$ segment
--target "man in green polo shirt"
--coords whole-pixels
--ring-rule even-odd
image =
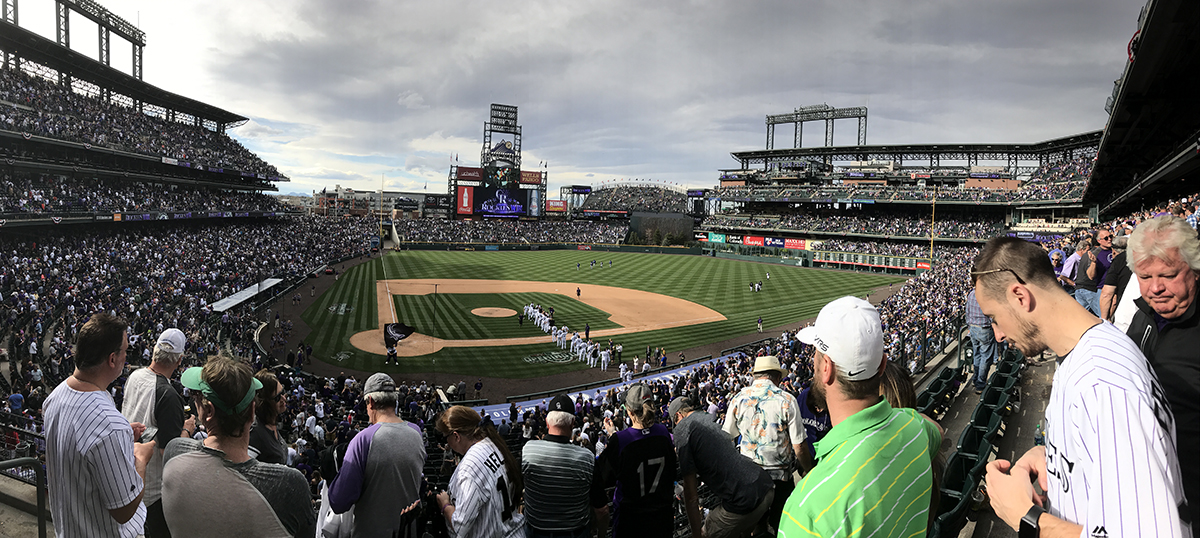
[[[879,385],[884,370],[882,329],[878,312],[870,303],[853,297],[843,297],[824,306],[813,326],[801,330],[797,338],[815,347],[812,391],[819,404],[828,409],[833,427],[815,446],[816,466],[800,483],[785,503],[778,534],[779,538],[797,538],[813,536],[925,536],[932,489],[931,458],[941,446],[940,427],[911,409],[893,409],[879,394]]]

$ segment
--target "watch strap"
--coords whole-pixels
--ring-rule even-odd
[[[1040,531],[1038,522],[1040,517],[1045,511],[1035,503],[1023,517],[1022,516],[1018,533],[1018,538],[1038,538]]]

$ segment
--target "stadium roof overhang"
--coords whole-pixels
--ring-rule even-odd
[[[159,88],[97,61],[28,30],[5,21],[0,21],[0,49],[14,53],[20,57],[56,70],[142,102],[215,122],[222,128],[247,121],[245,117]]]
[[[1102,213],[1111,214],[1134,210],[1147,201],[1156,202],[1166,198],[1192,194],[1200,189],[1198,183],[1190,180],[1200,168],[1200,157],[1197,153],[1200,125],[1200,33],[1200,3],[1193,0],[1152,0],[1147,4],[1136,54],[1132,62],[1128,62],[1100,147],[1092,179],[1084,195],[1085,202],[1100,205]]]
[[[1102,131],[1093,131],[1031,144],[937,144],[845,146],[758,150],[731,153],[732,157],[741,163],[743,169],[748,169],[751,165],[802,160],[860,161],[880,160],[903,162],[907,164],[915,162],[938,163],[943,160],[968,162],[1030,160],[1044,161],[1047,157],[1069,154],[1077,150],[1098,146]]]

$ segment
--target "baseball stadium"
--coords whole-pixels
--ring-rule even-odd
[[[1046,536],[1063,527],[1073,536],[1190,536],[1200,495],[1200,466],[1181,456],[1200,447],[1195,408],[1195,333],[1200,210],[1200,105],[1189,90],[1200,76],[1200,8],[1182,0],[1147,0],[1126,48],[1095,65],[1122,65],[1107,101],[1095,103],[1097,129],[1007,143],[868,143],[868,116],[877,132],[911,113],[885,98],[865,106],[823,103],[753,110],[758,148],[718,129],[722,167],[688,181],[598,178],[541,159],[571,155],[550,123],[565,107],[527,92],[523,102],[472,94],[469,135],[438,124],[425,139],[479,149],[478,161],[452,150],[449,163],[406,183],[383,184],[433,162],[409,155],[412,165],[342,149],[345,160],[392,168],[368,178],[282,157],[286,129],[319,130],[301,119],[269,121],[267,109],[238,112],[151,84],[143,76],[147,35],[118,2],[55,0],[53,8],[6,0],[0,13],[0,387],[0,538],[8,536],[597,536]],[[225,74],[199,70],[216,85],[259,55],[291,59],[294,44],[272,42],[269,49],[211,54]],[[409,90],[398,98],[408,121],[441,105]],[[1096,483],[1129,480],[1139,508],[1128,509]],[[645,167],[623,147],[613,169]],[[912,121],[936,124],[939,111]]]

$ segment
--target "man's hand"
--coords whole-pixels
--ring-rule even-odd
[[[135,464],[138,474],[142,476],[143,480],[145,479],[145,473],[148,462],[151,458],[157,442],[153,441],[146,443],[135,443],[134,448]]]
[[[1009,474],[1013,467],[1009,461],[997,459],[986,466],[986,484],[991,506],[996,514],[1014,530],[1019,530],[1021,520],[1033,504],[1034,492],[1028,476],[1020,472]]]
[[[193,416],[187,419],[184,423],[181,432],[181,436],[188,437],[194,434],[196,430],[195,421],[195,417]]]
[[[130,422],[133,432],[133,438],[135,443],[137,443],[147,428],[143,423],[137,422]]]
[[[1046,464],[1045,446],[1035,446],[1025,453],[1013,466],[1012,473],[1017,474],[1028,474],[1031,480],[1036,480],[1042,492],[1045,492],[1048,487],[1048,478]],[[1040,506],[1045,508],[1045,495],[1035,495],[1033,500]]]

